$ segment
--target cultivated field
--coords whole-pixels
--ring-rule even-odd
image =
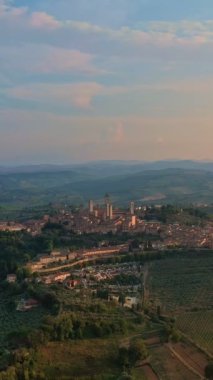
[[[213,355],[213,311],[203,311],[199,312],[191,312],[179,315],[177,319],[177,327],[199,345]]]
[[[158,261],[150,264],[148,281],[149,295],[149,301],[155,305],[160,305],[163,313],[178,314],[184,311],[189,311],[201,309],[209,309],[213,308],[213,275],[213,254],[207,253],[203,253],[201,254],[188,254],[188,258],[185,254],[179,257]]]
[[[199,380],[199,376],[196,375],[190,370],[171,352],[167,346],[163,345],[161,346],[150,350],[151,356],[151,365],[158,375],[159,379],[166,380]]]
[[[213,254],[206,253],[200,254],[190,254],[160,261],[150,264],[148,280],[149,298],[150,305],[154,307],[159,305],[162,313],[176,317],[176,327],[195,342],[199,346],[213,355],[213,275]]]

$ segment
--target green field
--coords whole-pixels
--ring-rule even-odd
[[[86,340],[75,342],[51,343],[46,346],[41,348],[37,358],[38,366],[45,375],[45,379],[50,380],[58,379],[63,380],[79,379],[86,380],[92,379],[113,380],[117,380],[121,371],[116,361],[118,349],[118,343],[112,339],[107,340],[101,339],[97,339],[93,340]]]
[[[201,309],[209,309],[213,308],[213,295],[212,291],[213,287],[213,253],[201,253],[199,254],[185,254],[177,257],[156,262],[150,264],[148,281],[149,297],[149,302],[152,304],[161,306],[161,310],[165,313],[176,314],[185,311],[189,311]]]
[[[204,349],[206,349],[209,353],[213,355],[213,310],[207,311],[196,312],[181,314],[177,319],[177,327],[184,333],[192,339],[197,344]]]

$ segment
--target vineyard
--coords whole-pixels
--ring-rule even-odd
[[[155,262],[150,264],[148,282],[149,301],[151,305],[159,305],[164,313],[174,314],[178,314],[184,311],[190,311],[202,309],[213,309],[213,275],[213,254],[201,254],[199,255],[195,255],[183,256]]]
[[[180,330],[191,338],[197,344],[201,347],[205,349],[213,355],[213,311],[208,311],[202,312],[192,312],[181,314],[177,319],[177,326]]]

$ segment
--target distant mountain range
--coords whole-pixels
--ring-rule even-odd
[[[101,161],[81,164],[69,165],[40,165],[16,167],[10,168],[0,167],[0,206],[12,205],[22,207],[43,204],[51,202],[80,203],[85,203],[91,198],[98,202],[102,202],[103,196],[107,192],[111,195],[112,201],[118,204],[127,204],[130,200],[134,200],[140,203],[192,203],[196,202],[205,203],[213,203],[213,162],[177,161],[142,162],[136,161]]]

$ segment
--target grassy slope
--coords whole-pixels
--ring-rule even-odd
[[[115,359],[117,355],[117,343],[112,339],[95,339],[93,340],[86,340],[74,342],[52,343],[48,344],[47,346],[42,348],[39,354],[39,362],[40,367],[45,373],[47,380],[52,380],[60,378],[60,380],[83,379],[94,379],[101,375],[103,379],[117,379],[120,371]]]

